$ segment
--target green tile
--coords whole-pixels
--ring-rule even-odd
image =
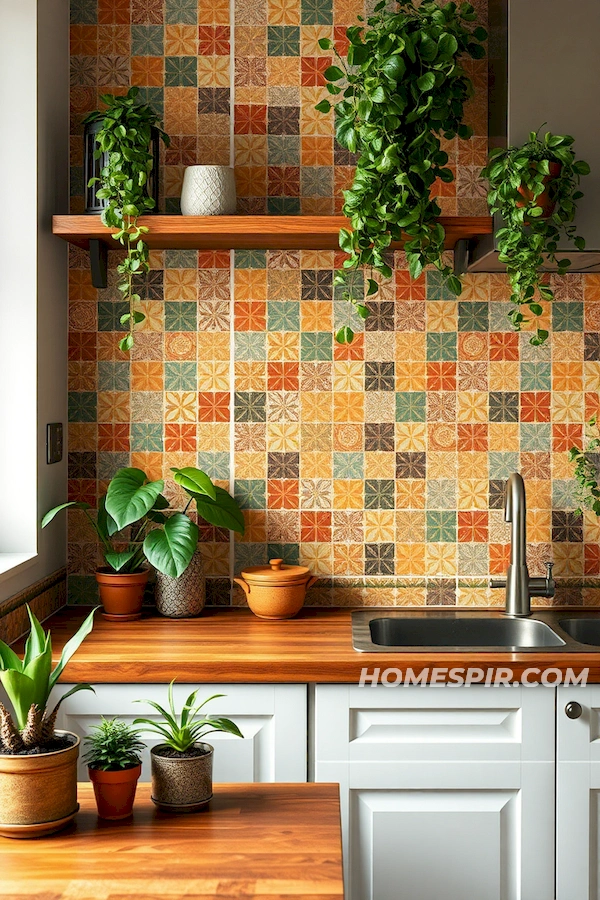
[[[121,317],[128,312],[129,308],[127,302],[122,302],[98,301],[98,331],[123,331],[124,327],[120,322]]]
[[[257,332],[252,332],[248,333],[238,333],[234,335],[235,347],[235,361],[262,361],[266,360],[266,334]]]
[[[171,268],[175,269],[179,268],[192,269],[196,269],[198,265],[198,256],[196,250],[165,250],[165,269]]]
[[[455,511],[457,502],[457,482],[453,479],[428,479],[426,483],[426,504],[427,508],[435,510],[450,509]]]
[[[543,362],[523,361],[520,366],[521,386],[521,391],[547,391],[551,390],[551,366],[549,362]]]
[[[330,197],[335,194],[334,183],[334,167],[332,166],[303,166],[300,173],[301,185],[301,196],[306,197]]]
[[[246,509],[266,509],[266,483],[264,479],[236,479],[234,487],[234,496],[241,508]]]
[[[425,273],[426,281],[426,300],[449,300],[451,301],[456,299],[455,295],[446,287],[446,280],[442,274],[438,271],[428,271]]]
[[[354,305],[344,300],[334,300],[333,306],[334,320],[334,333],[344,326],[350,326],[355,333],[359,333],[365,331],[365,322],[357,313]],[[338,286],[335,286],[336,291]]]
[[[332,0],[301,0],[301,25],[328,25],[333,23],[333,4]]]
[[[98,363],[98,389],[101,391],[128,391],[130,387],[130,367],[128,362],[122,361],[106,361],[100,360]]]
[[[300,166],[300,135],[269,135],[267,139],[268,141],[268,164],[274,166],[290,165],[295,166]]]
[[[161,423],[140,423],[134,422],[131,426],[131,450],[135,452],[163,452],[163,427]]]
[[[234,560],[234,567],[236,574],[251,566],[260,565],[266,565],[268,560],[267,545],[264,543],[249,543],[237,541],[234,544],[235,557]]]
[[[110,451],[100,451],[97,455],[97,475],[98,479],[107,481],[113,478],[117,471],[130,465],[130,453],[126,451],[120,451],[116,452]]]
[[[165,59],[165,85],[169,87],[177,86],[192,87],[197,87],[197,61],[196,57],[171,57],[167,56]]]
[[[164,51],[164,28],[160,25],[131,25],[132,53],[133,56],[154,56],[159,57],[163,55]]]
[[[171,215],[181,215],[180,197],[166,197],[164,202],[165,204],[165,213]]]
[[[509,313],[513,307],[513,304],[509,302],[498,302],[494,301],[489,304],[489,323],[490,331],[495,332],[503,332],[512,331],[512,324],[508,317]],[[529,341],[530,335],[527,336]]]
[[[454,543],[456,540],[456,512],[453,510],[428,510],[426,513],[426,538],[428,542],[436,542]]]
[[[428,333],[426,337],[427,361],[457,361],[457,333],[449,332],[434,333]]]
[[[567,302],[553,301],[551,305],[552,313],[552,327],[553,331],[575,331],[579,332],[583,331],[583,302]]]
[[[333,357],[333,341],[332,334],[328,332],[309,332],[301,334],[301,361],[314,361],[319,360],[330,361]]]
[[[506,479],[514,472],[519,470],[519,452],[512,452],[491,451],[488,456],[489,474],[489,478],[493,480],[502,480]]]
[[[300,203],[300,199],[296,197],[268,197],[267,208],[269,214],[278,215],[299,215],[301,211]]]
[[[392,479],[367,479],[365,482],[365,509],[395,509],[395,481]]]
[[[165,7],[165,20],[166,24],[191,24],[195,25],[198,23],[197,0],[166,0]]]
[[[552,509],[557,510],[563,509],[572,510],[577,508],[580,504],[579,493],[579,486],[576,480],[572,478],[568,480],[556,479],[552,482]]]
[[[300,52],[300,30],[298,26],[280,25],[268,26],[268,56],[299,56]]]
[[[551,423],[522,423],[520,425],[520,448],[521,452],[551,452]]]
[[[138,101],[141,103],[149,104],[155,112],[162,118],[164,115],[164,88],[156,86],[142,86],[139,88]]]
[[[96,392],[69,392],[68,399],[68,422],[97,422],[97,396]]]
[[[197,390],[197,367],[195,362],[187,361],[181,362],[165,361],[165,390],[174,391],[193,391]]]
[[[234,254],[234,268],[239,269],[266,269],[266,251],[262,250],[236,250]]]
[[[336,479],[353,479],[355,480],[364,478],[364,453],[360,452],[334,452],[333,457],[333,477]]]
[[[418,391],[409,391],[405,392],[396,392],[396,421],[401,422],[411,421],[422,422],[426,422],[426,393]]]
[[[165,331],[197,331],[197,303],[189,301],[165,301]]]
[[[287,565],[298,565],[300,560],[299,557],[299,543],[269,543],[267,546],[267,560],[281,558]]]
[[[269,331],[279,331],[296,332],[300,331],[300,306],[299,302],[293,301],[269,301],[267,304],[267,326]]]
[[[98,21],[97,8],[97,0],[71,0],[70,7],[70,24],[96,25]]]
[[[198,452],[197,466],[208,475],[211,479],[220,480],[229,480],[230,476],[230,454],[227,452]]]
[[[462,332],[474,332],[478,331],[483,332],[489,330],[489,307],[488,303],[479,301],[473,302],[460,301],[458,305],[459,318],[458,321],[458,330]]]
[[[97,606],[99,598],[98,591],[98,587],[95,576],[68,574],[68,605]]]

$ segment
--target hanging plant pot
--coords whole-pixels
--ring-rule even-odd
[[[30,754],[10,754],[0,753],[0,836],[22,839],[35,838],[53,833],[66,826],[74,817],[79,807],[77,801],[77,762],[80,740],[77,735],[64,731],[55,731],[57,742],[68,743],[67,747],[49,752]]]
[[[88,767],[88,771],[94,790],[99,817],[108,820],[117,820],[125,818],[131,814],[135,797],[137,785],[141,772],[141,764],[126,769],[107,771]]]
[[[102,169],[109,165],[109,152],[103,152],[99,158],[95,159],[94,154],[98,147],[96,140],[98,134],[104,128],[103,121],[99,120],[88,122],[84,125],[84,174],[85,196],[85,213],[99,215],[107,206],[109,202],[96,196],[103,184],[100,180],[89,184],[90,180],[96,178],[100,179]],[[158,214],[159,191],[160,155],[160,130],[152,126],[150,130],[151,135],[149,149],[153,162],[148,178],[146,189],[147,196],[154,201],[154,208],[144,211],[146,215]]]
[[[156,575],[155,596],[157,611],[164,616],[176,618],[189,618],[197,616],[201,613],[205,605],[206,593],[206,582],[201,554],[196,551],[184,573],[178,577],[172,577],[157,571]]]
[[[143,570],[129,574],[122,574],[116,573],[107,567],[101,567],[96,572],[96,580],[99,586],[100,597],[103,607],[103,617],[110,621],[128,621],[140,618],[144,593],[149,574],[148,568]]]
[[[543,178],[544,191],[535,200],[535,205],[542,209],[542,214],[540,218],[547,219],[551,217],[554,211],[556,205],[556,201],[552,196],[552,186],[561,173],[562,167],[562,163],[550,161],[548,162],[550,173]],[[522,208],[533,201],[533,192],[522,184],[518,189],[518,193],[524,198],[524,201],[516,201],[516,207]]]

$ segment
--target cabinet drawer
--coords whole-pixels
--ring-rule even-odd
[[[473,686],[456,688],[440,687],[361,687],[338,685],[318,685],[316,692],[316,756],[318,760],[380,761],[497,760],[554,759],[554,692],[544,687],[497,687]]]

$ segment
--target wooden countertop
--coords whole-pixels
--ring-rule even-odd
[[[61,678],[63,682],[87,681],[99,683],[167,683],[173,678],[185,683],[325,683],[357,683],[363,667],[411,669],[416,673],[430,667],[511,667],[516,678],[527,668],[589,669],[588,681],[600,683],[600,652],[557,652],[552,650],[515,653],[509,652],[394,652],[360,653],[352,648],[351,610],[347,609],[304,608],[295,619],[268,622],[257,618],[246,608],[208,608],[197,619],[173,620],[153,614],[134,622],[117,624],[105,621],[97,612],[94,628],[66,668]],[[55,659],[88,610],[78,607],[65,607],[44,623],[51,629]]]
[[[78,791],[81,809],[72,825],[62,832],[43,839],[24,841],[0,838],[0,896],[6,900],[164,900],[217,900],[249,898],[256,900],[341,900],[343,893],[339,800],[339,786],[330,784],[259,784],[216,785],[209,810],[186,816],[160,812],[151,802],[149,784],[139,785],[132,819],[119,822],[98,820],[91,784],[81,784]]]

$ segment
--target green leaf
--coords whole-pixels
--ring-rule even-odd
[[[60,511],[69,507],[83,509],[91,509],[90,504],[84,502],[74,501],[69,501],[51,509],[50,511],[46,513],[41,522],[41,527],[44,528],[49,524]]]
[[[23,660],[23,668],[24,672],[30,662],[35,658],[43,654],[46,648],[46,635],[40,623],[27,604],[26,606],[30,624],[30,632],[26,642]]]
[[[14,651],[3,641],[0,640],[0,670],[14,669],[15,671],[22,672],[22,665],[21,661]]]
[[[115,551],[105,551],[104,556],[106,564],[116,572],[121,572],[133,558],[138,553],[136,549],[119,552]]]
[[[163,528],[150,531],[144,541],[144,552],[150,563],[161,572],[172,577],[179,577],[185,570],[189,564],[197,547],[199,535],[198,528],[184,513],[176,513],[168,518]]]
[[[212,481],[206,473],[194,467],[186,467],[182,468],[170,468],[174,475],[174,481],[179,485],[183,487],[185,491],[193,495],[198,494],[203,494],[214,500],[216,499],[216,492],[215,487]]]
[[[116,523],[119,530],[143,518],[153,506],[158,496],[162,492],[164,485],[163,480],[148,482],[145,474],[142,470],[135,468],[123,468],[116,473],[109,485],[106,496],[106,510]]]
[[[427,72],[420,76],[417,80],[417,85],[422,92],[423,92],[432,90],[435,84],[435,75],[431,72]]]
[[[326,50],[330,50],[332,47],[332,41],[328,38],[322,38],[318,40],[318,44],[321,49]]]
[[[25,726],[29,709],[34,700],[35,692],[35,685],[32,679],[23,673],[12,669],[0,671],[0,680],[4,687],[14,710],[17,726],[21,731]]]
[[[92,611],[86,618],[79,628],[75,635],[66,643],[63,649],[60,660],[50,677],[50,690],[54,686],[67,663],[93,628],[94,615],[98,607],[95,607]]]
[[[336,81],[341,79],[345,77],[345,73],[337,66],[333,65],[327,68],[324,72],[324,78],[328,81]]]
[[[406,66],[401,56],[397,55],[392,55],[384,61],[381,67],[381,71],[390,78],[397,81],[403,76],[406,70]]]
[[[129,352],[134,344],[134,339],[132,334],[128,334],[126,337],[120,340],[118,345],[120,349],[124,352]]]
[[[35,703],[40,710],[44,711],[50,691],[49,679],[52,662],[52,648],[49,640],[44,642],[46,647],[41,654],[34,657],[23,667],[23,674],[32,680],[33,686],[32,698],[30,704]]]
[[[216,497],[214,501],[202,495],[194,495],[197,511],[200,516],[213,526],[224,528],[243,534],[245,529],[244,517],[236,501],[222,488],[215,486]]]
[[[339,329],[335,335],[336,341],[340,344],[349,344],[353,342],[354,336],[354,332],[350,326],[344,326]]]
[[[315,105],[315,109],[320,112],[325,113],[329,113],[332,107],[330,102],[325,98]]]

